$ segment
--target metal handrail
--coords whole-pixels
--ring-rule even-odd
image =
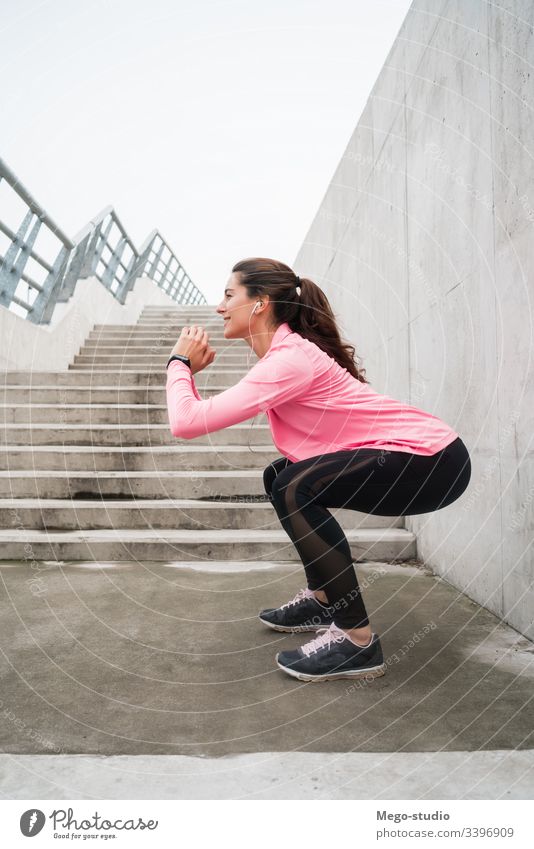
[[[50,323],[56,303],[67,301],[72,295],[78,279],[94,276],[123,304],[138,277],[145,275],[151,279],[176,302],[183,304],[207,304],[206,299],[192,281],[166,241],[157,230],[152,231],[138,252],[112,206],[106,207],[80,231],[73,241],[69,239],[22,184],[0,157],[0,184],[3,179],[26,205],[26,213],[17,231],[13,230],[0,218],[0,231],[9,242],[5,255],[0,255],[0,305],[9,308],[14,304],[26,311],[26,319],[38,324]],[[50,265],[34,247],[42,226],[60,242],[59,253]],[[26,269],[29,259],[47,274],[44,281],[39,284]],[[21,297],[20,284],[27,284],[27,298]],[[30,300],[31,291],[37,294]]]

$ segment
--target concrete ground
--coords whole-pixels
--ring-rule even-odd
[[[313,634],[281,634],[265,628],[256,617],[259,609],[287,601],[303,584],[302,566],[292,563],[158,563],[24,563],[1,562],[1,636],[0,791],[6,798],[54,798],[74,792],[74,797],[165,798],[165,792],[185,798],[303,798],[312,791],[322,798],[531,798],[534,781],[533,643],[420,564],[357,563],[357,569],[373,628],[381,637],[388,673],[367,683],[347,681],[304,683],[285,675],[274,663],[274,654],[283,647],[295,647],[313,638]],[[361,785],[362,768],[367,772],[365,789]]]
[[[412,799],[497,799],[506,800],[531,799],[534,783],[534,750],[499,750],[478,752],[372,753],[344,753],[274,752],[225,756],[221,758],[205,758],[176,755],[93,756],[75,755],[0,755],[0,798],[9,799],[227,799],[333,799],[337,800]]]

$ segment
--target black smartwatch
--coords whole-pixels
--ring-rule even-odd
[[[172,360],[178,360],[184,362],[190,368],[191,368],[191,364],[190,359],[182,355],[172,355],[169,359],[166,365],[166,369]]]

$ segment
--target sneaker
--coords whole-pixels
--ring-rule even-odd
[[[298,591],[293,599],[278,608],[269,608],[260,611],[259,617],[262,622],[277,631],[290,632],[315,631],[329,626],[333,621],[334,610],[316,599],[311,589],[306,588]]]
[[[342,629],[332,623],[328,629],[324,629],[317,637],[295,650],[286,650],[276,654],[276,662],[283,671],[292,676],[304,681],[332,680],[350,678],[374,678],[385,674],[386,668],[378,635],[373,633],[369,645],[361,647],[355,644]]]

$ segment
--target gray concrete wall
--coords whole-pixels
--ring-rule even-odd
[[[418,534],[418,554],[441,576],[529,637],[534,639],[533,528],[534,471],[532,445],[534,406],[531,357],[534,250],[534,71],[527,59],[534,56],[534,5],[528,0],[489,4],[482,0],[417,0],[409,11],[293,265],[321,285],[331,301],[345,335],[356,347],[374,389],[423,408],[446,421],[458,431],[471,453],[473,471],[470,486],[457,503],[434,513],[406,518],[406,526]]]

